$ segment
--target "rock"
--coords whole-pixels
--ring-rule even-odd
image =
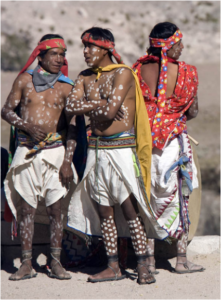
[[[77,11],[78,13],[79,14],[85,18],[89,17],[88,16],[88,13],[87,12],[84,8],[80,7],[80,9],[79,7]]]
[[[197,236],[193,238],[193,239],[188,246],[188,253],[191,252],[204,255],[211,254],[211,253],[220,251],[220,236],[216,235],[212,236]]]

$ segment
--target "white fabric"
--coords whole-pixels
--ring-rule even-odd
[[[64,145],[56,148],[42,150],[32,157],[28,159],[24,158],[29,150],[26,146],[19,146],[16,150],[13,160],[4,182],[4,187],[7,200],[12,212],[17,220],[17,213],[16,209],[20,204],[20,196],[30,205],[35,208],[41,203],[44,198],[45,202],[44,206],[48,206],[51,205],[67,195],[68,191],[61,183],[59,180],[59,171],[64,159],[65,150]],[[74,180],[71,184],[70,190],[77,185],[78,177],[75,169],[72,163],[72,168],[74,175]]]
[[[171,235],[175,233],[180,223],[179,212],[176,218],[174,218],[172,225],[167,221],[170,220],[172,215],[174,217],[180,206],[179,187],[178,177],[179,167],[177,167],[173,170],[171,176],[166,184],[164,178],[167,171],[179,158],[179,146],[178,139],[176,138],[165,147],[163,151],[154,147],[152,153],[151,178],[151,205],[154,211],[160,225],[170,231]],[[195,164],[193,160],[192,150],[190,144],[189,139],[186,133],[182,133],[182,137],[184,145],[184,153],[190,160],[186,167],[189,172],[192,173],[192,183],[193,189],[198,188],[197,170]],[[187,197],[190,193],[188,189],[184,191]],[[166,226],[166,224],[170,224],[170,227]]]
[[[100,160],[98,166],[98,176],[96,176],[95,168],[91,170],[86,180],[87,180],[89,187],[89,193],[90,197],[98,203],[105,206],[114,206],[114,204],[121,204],[130,196],[130,192],[118,173],[112,165],[109,160],[106,153],[103,151],[101,151],[100,156]]]
[[[135,177],[135,173],[132,156],[133,153],[131,148],[127,148],[125,149],[102,149],[98,150],[98,164],[100,173],[99,178],[103,177],[102,184],[104,183],[102,193],[102,198],[106,191],[105,199],[109,197],[109,193],[114,193],[114,204],[119,195],[117,191],[113,192],[116,179],[116,177],[112,179],[113,169],[123,183],[130,194],[133,193],[138,202],[138,207],[146,229],[149,233],[149,237],[162,239],[167,237],[167,233],[157,224],[156,220],[148,209],[139,186],[138,178]],[[97,210],[97,202],[96,202],[90,198],[90,180],[93,185],[96,160],[96,151],[93,149],[88,149],[88,154],[86,167],[82,181],[80,182],[71,198],[71,199],[68,211],[68,225],[69,227],[89,235],[94,235],[101,236],[100,221]],[[119,237],[129,237],[130,234],[128,225],[123,215],[119,202],[115,206],[115,220]],[[120,203],[125,200],[125,195],[120,199]],[[108,165],[108,171],[106,174],[105,169]]]

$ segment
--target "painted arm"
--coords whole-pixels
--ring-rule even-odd
[[[116,119],[122,119],[124,114],[121,108],[121,106],[133,82],[133,76],[130,70],[122,68],[121,68],[116,71],[111,94],[108,98],[106,105],[103,106],[96,109],[89,114],[92,119],[99,121],[108,121]]]
[[[5,121],[19,129],[20,129],[28,133],[33,139],[37,141],[41,141],[44,140],[47,135],[39,126],[31,124],[25,121],[18,116],[15,112],[16,107],[20,104],[22,96],[22,92],[26,83],[25,77],[31,75],[25,74],[21,74],[20,76],[16,78],[14,82],[11,90],[3,107],[1,111],[1,116]]]
[[[187,121],[192,119],[196,117],[198,113],[198,99],[197,94],[194,98],[194,100],[190,107],[189,108],[186,112],[187,113],[185,113],[187,117]]]
[[[80,74],[75,82],[75,85],[70,94],[68,96],[65,111],[66,114],[71,116],[76,115],[80,115],[85,114],[99,107],[106,104],[107,100],[93,100],[87,101],[84,97],[84,77]]]
[[[73,171],[71,167],[71,164],[73,160],[73,156],[77,145],[76,141],[77,137],[76,116],[75,116],[71,118],[70,116],[66,116],[68,127],[68,131],[67,135],[66,144],[65,154],[63,162],[59,171],[59,178],[63,186],[65,186],[68,190],[70,187],[70,182],[73,181],[74,177]]]

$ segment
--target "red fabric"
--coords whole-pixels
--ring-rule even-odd
[[[33,51],[25,65],[18,75],[26,71],[27,68],[33,63],[36,58],[40,53],[40,52],[44,50],[48,50],[52,48],[61,48],[65,50],[66,50],[66,46],[63,39],[55,38],[54,39],[44,40],[46,41],[39,42],[37,47]],[[68,76],[68,63],[65,57],[64,60],[64,64],[61,69],[61,72],[66,76]]]
[[[159,105],[158,98],[153,96],[148,86],[143,79],[141,75],[141,67],[143,63],[154,62],[159,62],[159,58],[152,56],[146,55],[137,60],[137,61],[132,67],[138,76],[144,99],[149,117],[150,126],[151,126],[153,146],[162,149],[168,139],[171,140],[188,128],[186,128],[186,118],[185,113],[192,104],[197,93],[198,81],[198,77],[196,67],[189,65],[185,64],[185,62],[178,62],[178,76],[176,86],[173,94],[169,97],[165,98],[163,110],[159,111]]]
[[[85,33],[83,37],[82,38],[82,42],[85,43],[90,43],[102,48],[109,50],[115,58],[119,65],[120,64],[124,64],[124,63],[120,55],[116,52],[115,47],[115,43],[111,41],[102,39],[97,40],[93,39],[93,37],[91,33]]]
[[[4,220],[7,222],[12,222],[13,218],[13,215],[7,201],[5,203],[4,218]]]

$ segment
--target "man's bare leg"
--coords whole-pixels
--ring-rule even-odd
[[[34,231],[34,224],[35,208],[31,207],[24,199],[21,199],[21,214],[20,231],[20,235],[22,254],[22,264],[17,272],[13,274],[8,278],[11,280],[18,280],[32,278],[30,277],[35,277],[37,274],[32,267],[32,261],[31,263],[32,255],[32,243]]]
[[[89,277],[88,280],[89,281],[93,282],[106,279],[116,278],[121,278],[122,276],[118,261],[117,235],[117,231],[114,219],[114,211],[113,207],[108,206],[98,205],[98,210],[100,218],[101,228],[102,235],[108,260],[108,268],[107,268],[103,271],[99,273]]]
[[[49,276],[53,278],[61,279],[71,279],[71,275],[65,271],[60,262],[61,249],[63,230],[63,226],[61,214],[61,200],[58,200],[57,202],[47,207],[47,213],[49,217],[50,221],[50,232],[51,236],[50,239],[51,261],[51,272]]]
[[[157,274],[160,272],[156,271],[155,262],[154,252],[155,250],[155,240],[153,239],[148,239],[147,244],[147,257],[146,261],[149,269],[153,274]]]
[[[145,229],[139,218],[137,216],[136,209],[135,211],[136,200],[132,194],[123,202],[121,206],[126,220],[127,220],[129,227],[133,246],[137,259],[138,283],[141,284],[148,284],[153,283],[156,281],[153,275],[149,270],[149,268],[146,262],[147,258],[147,245],[146,247],[147,239]]]
[[[182,274],[183,273],[189,273],[203,271],[205,270],[202,266],[194,264],[187,260],[186,254],[187,250],[188,234],[189,233],[183,233],[181,237],[182,238],[178,240],[177,245],[177,260],[175,269],[176,271],[177,272]]]

